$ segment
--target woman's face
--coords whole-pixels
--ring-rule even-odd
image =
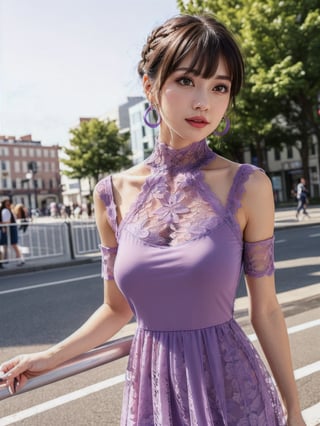
[[[231,79],[224,60],[220,59],[215,75],[207,79],[205,79],[193,72],[186,72],[191,60],[190,55],[182,62],[177,70],[168,77],[161,90],[158,105],[162,121],[160,127],[160,133],[159,137],[161,141],[171,144],[178,144],[184,146],[196,141],[199,141],[206,137],[216,129],[223,117],[228,107],[230,99]]]

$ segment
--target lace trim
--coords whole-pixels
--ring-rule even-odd
[[[227,201],[226,206],[226,212],[225,221],[234,232],[241,244],[243,243],[241,230],[240,225],[237,221],[235,215],[237,211],[241,206],[241,201],[243,196],[245,192],[245,185],[249,178],[251,174],[257,170],[261,170],[264,174],[264,171],[250,164],[241,164],[234,178],[231,188],[229,192]]]
[[[117,223],[117,211],[116,206],[114,201],[112,185],[112,179],[111,175],[110,175],[98,182],[96,186],[96,190],[100,198],[104,203],[106,207],[107,213],[107,217],[110,225],[115,233],[117,233],[118,226]]]
[[[274,236],[268,239],[255,242],[244,242],[243,260],[244,266],[244,270],[245,274],[254,277],[258,278],[266,275],[270,275],[275,272],[274,261]]]
[[[107,247],[100,244],[99,246],[101,253],[101,276],[106,280],[114,280],[114,266],[118,247]]]
[[[237,210],[241,207],[241,200],[243,195],[245,191],[245,187],[244,186],[247,181],[252,173],[257,170],[264,171],[250,164],[241,164],[234,178],[233,183],[229,192],[228,196],[227,205],[227,209],[233,214],[235,214]]]

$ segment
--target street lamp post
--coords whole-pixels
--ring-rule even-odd
[[[34,195],[34,207],[35,211],[38,207],[37,196],[37,188],[35,179],[35,175],[37,172],[37,163],[34,161],[32,161],[28,163],[28,171],[26,175],[26,176],[29,181],[32,179],[33,183]]]
[[[26,174],[26,179],[28,186],[28,200],[30,212],[31,212],[32,206],[31,199],[31,195],[30,180],[32,179],[33,175],[32,171],[28,171]]]

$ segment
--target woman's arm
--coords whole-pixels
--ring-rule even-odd
[[[71,335],[62,341],[44,351],[27,355],[22,355],[2,364],[0,369],[5,375],[6,384],[13,393],[13,380],[17,377],[20,387],[24,385],[28,378],[38,375],[53,368],[62,363],[78,355],[103,343],[110,338],[126,324],[132,316],[132,312],[127,302],[122,294],[113,280],[106,280],[104,283],[104,302],[83,325]],[[95,212],[97,225],[102,244],[108,246],[115,246],[116,242],[114,234],[108,222],[105,207],[99,196],[95,192]]]
[[[294,377],[288,336],[285,321],[279,304],[276,295],[274,273],[270,275],[265,275],[259,278],[247,275],[246,280],[250,302],[250,313],[251,321],[279,389],[288,414],[288,425],[304,425],[301,413],[297,388]],[[250,178],[247,186],[247,190],[242,203],[246,224],[244,230],[244,240],[251,242],[264,240],[273,236],[274,228],[274,203],[271,183],[268,177],[260,172],[255,172]]]

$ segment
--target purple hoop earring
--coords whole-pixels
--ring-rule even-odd
[[[143,117],[145,124],[151,128],[155,128],[159,126],[161,122],[161,118],[156,108],[155,108],[151,103],[148,108],[146,110]],[[154,123],[151,123],[148,119],[148,114],[154,111],[157,113],[158,117],[158,121]]]
[[[220,136],[218,137],[226,135],[230,129],[230,122],[229,118],[225,116],[225,117],[222,118],[225,120],[225,125],[226,123],[224,130],[223,129],[220,133],[220,131],[214,131],[213,134],[215,136]]]

